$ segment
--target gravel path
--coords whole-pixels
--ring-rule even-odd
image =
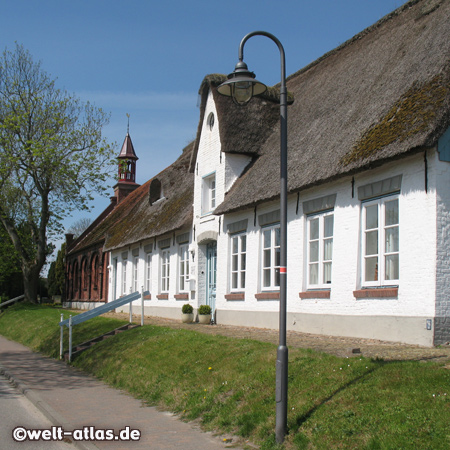
[[[387,360],[430,360],[446,362],[450,369],[450,345],[432,348],[376,340],[327,336],[287,331],[287,343],[288,347],[308,348],[342,357],[362,356]],[[203,325],[198,323],[184,324],[181,321],[150,316],[145,316],[143,323],[180,329],[189,329],[207,334],[220,335],[244,339],[250,339],[278,344],[278,330],[245,327],[240,327],[228,325]],[[125,320],[129,320],[129,313],[108,313],[103,316],[119,318]],[[140,323],[140,316],[133,316],[133,322]]]

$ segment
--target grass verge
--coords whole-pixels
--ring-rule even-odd
[[[289,391],[288,434],[284,447],[275,445],[275,400],[274,395],[276,346],[256,341],[206,335],[199,332],[146,325],[116,336],[100,343],[77,358],[73,364],[114,386],[123,389],[153,405],[176,412],[186,420],[199,419],[206,429],[237,435],[259,445],[262,450],[285,449],[450,449],[450,372],[437,363],[409,361],[388,362],[363,358],[341,358],[304,349],[290,349],[289,364]],[[29,305],[17,305],[0,315],[0,334],[53,357],[59,354],[59,320],[61,309]],[[96,318],[74,328],[74,345],[117,327],[125,322],[114,319]]]

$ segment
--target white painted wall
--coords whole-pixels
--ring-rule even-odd
[[[445,343],[450,341],[450,163],[445,161],[440,161],[437,152],[433,158],[436,166],[435,175],[435,179],[437,194],[436,200],[437,216],[437,223],[436,270],[436,332],[435,341],[440,344]]]
[[[426,331],[426,320],[435,317],[437,298],[440,315],[449,315],[450,303],[450,239],[450,164],[439,161],[436,151],[427,151],[428,184],[425,192],[425,168],[423,152],[356,175],[301,192],[300,197],[295,194],[288,197],[288,303],[289,327],[303,331],[414,342],[418,335],[417,342],[432,346],[432,331]],[[214,172],[216,176],[216,206],[222,202],[226,193],[242,172],[251,159],[247,156],[221,153],[220,128],[212,95],[208,95],[195,169],[194,218],[190,244],[191,256],[191,277],[195,282],[195,289],[189,293],[189,301],[196,307],[205,302],[206,242],[217,239],[217,287],[216,308],[230,323],[249,314],[252,320],[248,325],[276,327],[279,300],[257,300],[255,294],[260,293],[261,231],[258,221],[260,215],[279,209],[279,201],[258,205],[256,212],[252,209],[219,217],[210,214],[202,215],[201,205],[203,177]],[[358,198],[358,187],[389,178],[402,174],[402,184],[399,198],[400,234],[400,278],[397,298],[354,298],[353,291],[361,289],[361,202]],[[330,299],[301,299],[298,294],[306,290],[306,218],[303,213],[303,202],[331,194],[336,194],[334,214],[333,267]],[[171,272],[170,287],[167,300],[158,300],[160,275],[159,240],[153,241],[152,264],[152,299],[144,302],[150,313],[168,317],[177,317],[181,306],[188,300],[177,300],[178,246],[170,235],[160,239],[171,237]],[[244,219],[248,219],[247,238],[246,281],[244,300],[229,300],[224,297],[230,293],[230,237],[227,232],[227,225]],[[111,261],[117,256],[117,277],[119,289],[122,283],[123,252],[128,251],[127,287],[132,286],[132,247],[111,252]],[[145,242],[139,245],[139,287],[145,283]],[[214,126],[210,128],[207,119],[211,112],[215,115]],[[112,296],[112,275],[110,285],[110,300]]]
[[[225,194],[243,171],[251,159],[247,156],[236,154],[226,154],[222,152],[219,132],[220,126],[212,94],[209,92],[205,108],[205,114],[199,144],[195,169],[194,202],[194,216],[193,227],[195,231],[196,239],[194,243],[196,258],[192,270],[192,276],[196,281],[198,304],[204,304],[206,295],[206,241],[211,240],[216,240],[220,233],[222,218],[210,214],[202,215],[202,186],[204,177],[214,173],[216,178],[216,206],[223,202]],[[209,114],[214,114],[214,127],[210,127],[208,121]],[[218,282],[222,275],[218,269]],[[218,249],[218,254],[222,251]]]
[[[117,297],[129,294],[131,287],[134,292],[133,280],[134,266],[134,257],[131,252],[135,249],[139,249],[138,276],[138,291],[140,292],[143,286],[146,291],[146,270],[147,256],[146,247],[150,245],[152,247],[151,256],[151,300],[145,300],[143,304],[147,307],[174,308],[180,311],[183,304],[191,302],[194,306],[195,292],[187,292],[188,299],[177,299],[175,296],[179,294],[179,251],[180,245],[176,241],[177,236],[192,230],[183,230],[183,232],[176,233],[175,237],[172,235],[163,236],[155,240],[147,241],[111,252],[111,261],[117,257],[117,275],[118,293]],[[157,297],[161,292],[160,280],[161,278],[160,272],[161,266],[159,242],[169,238],[171,243],[168,249],[170,252],[170,277],[168,299],[158,299]],[[122,285],[123,267],[125,259],[127,259],[126,282],[127,292],[123,293]],[[111,265],[110,270],[111,274],[110,278],[109,297],[108,301],[113,301],[113,280],[115,275]],[[132,305],[140,305],[142,301],[136,300]],[[192,263],[192,255],[190,255],[190,263]],[[122,309],[127,312],[127,306]],[[125,252],[129,257],[124,258]]]
[[[423,155],[421,154],[355,176],[354,195],[352,199],[352,181],[350,177],[301,193],[298,214],[296,214],[297,199],[295,195],[289,197],[288,214],[288,311],[297,313],[351,315],[433,316],[435,300],[436,210],[436,191],[433,183],[436,165],[433,158],[428,165],[429,188],[426,194],[424,188],[424,170]],[[361,202],[357,198],[357,190],[359,186],[399,175],[403,176],[399,206],[400,224],[400,276],[398,299],[354,299],[353,291],[361,288],[360,267]],[[278,311],[278,301],[256,300],[254,295],[259,292],[260,254],[260,228],[251,210],[224,217],[219,243],[217,309],[232,310]],[[337,195],[334,217],[333,267],[330,299],[299,299],[299,292],[306,290],[305,257],[304,259],[306,237],[305,232],[306,219],[302,211],[302,202],[334,193]],[[245,301],[225,300],[223,296],[229,292],[229,238],[226,232],[227,224],[248,218],[247,247],[247,268]],[[256,216],[278,209],[279,205],[276,202],[258,207]]]

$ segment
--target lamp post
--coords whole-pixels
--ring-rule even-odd
[[[288,349],[286,345],[287,291],[287,99],[285,57],[284,49],[280,41],[272,34],[262,31],[257,31],[247,34],[241,41],[238,54],[239,60],[235,67],[235,71],[228,75],[228,79],[217,88],[220,94],[232,97],[234,102],[240,105],[244,105],[249,102],[252,97],[264,93],[267,87],[255,79],[255,74],[249,71],[247,66],[243,60],[243,47],[248,39],[258,35],[267,37],[276,43],[280,51],[281,65],[280,106],[280,293],[279,316],[279,345],[277,350],[276,373],[276,441],[282,444],[286,433],[287,423],[288,373]]]

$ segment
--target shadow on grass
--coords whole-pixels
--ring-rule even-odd
[[[377,366],[367,370],[365,373],[345,383],[341,386],[336,389],[329,395],[322,399],[306,412],[298,417],[295,422],[298,429],[306,422],[310,419],[313,414],[320,408],[332,400],[336,396],[350,387],[365,379],[383,366],[389,363],[383,360],[378,360],[372,360]]]

